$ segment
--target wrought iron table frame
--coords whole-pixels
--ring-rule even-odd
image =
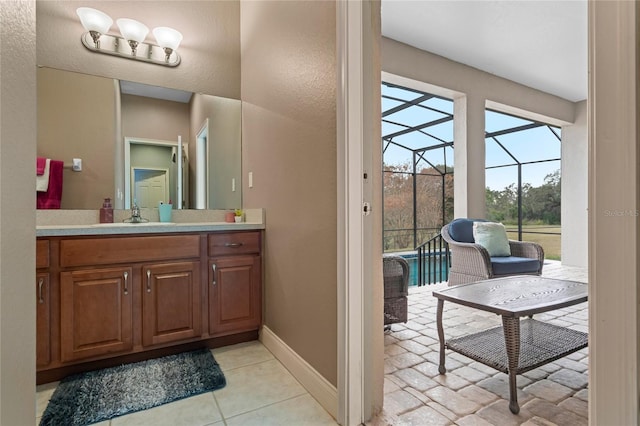
[[[583,332],[537,321],[532,319],[533,315],[582,303],[588,300],[587,285],[580,282],[547,278],[536,276],[511,276],[455,286],[432,293],[438,299],[437,312],[437,326],[440,345],[439,373],[445,374],[445,348],[459,353],[509,375],[510,411],[516,415],[519,411],[517,396],[516,379],[517,375],[558,359],[583,348],[588,345],[588,334]],[[445,341],[442,321],[444,300],[502,316],[502,326]],[[521,322],[520,317],[530,317]]]

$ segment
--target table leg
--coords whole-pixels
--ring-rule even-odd
[[[445,341],[442,321],[444,300],[439,298],[437,306],[437,328],[440,346],[439,374],[443,374],[446,372],[445,363]]]
[[[520,347],[520,323],[518,317],[508,317],[502,316],[503,328],[508,361],[509,377],[510,399],[509,407],[511,412],[515,414],[519,413],[519,407],[517,399],[516,374],[519,365]]]

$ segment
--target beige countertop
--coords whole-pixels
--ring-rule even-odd
[[[114,211],[114,223],[103,224],[99,223],[99,210],[72,210],[38,211],[37,218],[36,237],[61,236],[99,235],[167,233],[196,232],[255,230],[265,229],[265,217],[263,209],[246,209],[244,215],[244,222],[234,223],[228,223],[224,221],[225,210],[175,210],[172,217],[175,222],[158,222],[157,212],[142,210],[142,217],[147,218],[150,222],[138,223],[124,223],[123,220],[127,218],[129,212],[125,210]]]

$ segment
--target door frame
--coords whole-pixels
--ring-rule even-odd
[[[337,272],[338,348],[338,423],[344,426],[359,425],[365,421],[365,407],[372,403],[366,400],[365,387],[370,380],[364,373],[365,352],[364,319],[364,267],[371,267],[371,260],[364,257],[363,242],[366,231],[362,210],[364,200],[363,179],[364,128],[363,51],[363,6],[361,2],[349,1],[337,1],[336,8],[338,76],[337,89]]]
[[[195,188],[194,193],[195,197],[193,209],[209,209],[210,179],[209,163],[210,151],[209,118],[206,118],[196,136],[195,175]]]
[[[174,147],[178,150],[179,142],[177,141],[173,141],[152,139],[132,137],[124,137],[124,176],[124,209],[128,209],[131,208],[132,175],[131,174],[131,145],[149,145],[169,147]],[[182,179],[181,173],[176,175],[176,179]]]

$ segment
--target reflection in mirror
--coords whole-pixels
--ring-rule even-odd
[[[160,202],[173,205],[173,208],[180,209],[188,205],[188,161],[185,151],[186,147],[177,141],[166,141],[125,137],[124,154],[124,170],[130,170],[130,173],[125,174],[124,193],[124,208],[128,209],[135,204],[142,208],[156,208]],[[181,147],[183,155],[179,156]]]
[[[208,200],[207,182],[209,181],[208,174],[207,146],[209,139],[209,119],[207,118],[197,135],[196,140],[196,152],[194,192],[195,194],[194,207],[197,209],[204,209],[209,205]],[[234,184],[236,179],[232,178]],[[235,187],[231,189],[235,190]]]
[[[180,135],[184,150],[176,150],[176,157],[185,156],[183,174],[166,164],[166,155],[157,155],[165,160],[154,165],[151,159],[156,156],[148,153],[137,155],[144,159],[139,168],[166,170],[170,197],[175,206],[180,197],[184,208],[228,209],[241,207],[241,145],[240,126],[241,104],[239,100],[172,90],[165,90],[152,86],[42,67],[38,71],[38,156],[61,160],[69,164],[72,158],[82,158],[83,172],[73,172],[69,169],[64,169],[62,209],[98,209],[105,197],[112,197],[115,208],[128,208],[135,190],[135,174],[132,180],[132,163],[126,164],[127,154],[130,162],[136,149],[144,147],[151,140],[172,144],[176,144]],[[181,99],[166,96],[169,92],[187,95]],[[127,139],[147,142],[126,144]],[[168,156],[173,160],[173,152]]]

